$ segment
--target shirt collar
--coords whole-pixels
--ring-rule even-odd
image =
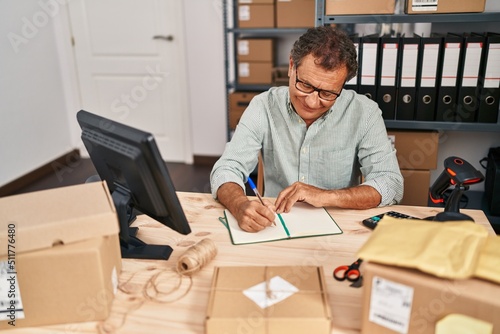
[[[296,112],[294,107],[292,103],[291,102],[290,96],[288,94],[287,101],[287,110],[289,114],[290,115],[295,114],[298,116],[297,112]],[[337,102],[338,101],[336,101],[329,110],[328,110],[318,119],[323,119],[323,120],[331,114],[334,107]]]

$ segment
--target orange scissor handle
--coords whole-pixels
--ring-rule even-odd
[[[359,259],[355,261],[355,262],[348,266],[346,265],[342,265],[334,269],[333,275],[335,279],[339,281],[343,281],[347,279],[348,281],[355,282],[361,277],[361,274],[359,270],[359,266],[360,266],[362,261],[363,260]]]

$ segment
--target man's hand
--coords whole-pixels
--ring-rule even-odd
[[[265,199],[263,200],[265,205],[256,200],[254,201],[250,201],[245,194],[242,188],[238,184],[229,182],[222,185],[217,192],[218,201],[225,206],[233,215],[236,218],[241,229],[248,232],[257,232],[273,224],[276,217],[275,212],[275,206],[269,201]]]
[[[382,197],[375,188],[367,185],[361,185],[348,188],[332,190],[325,190],[306,184],[299,182],[295,183],[281,191],[275,203],[277,213],[289,212],[296,202],[306,202],[316,207],[333,207],[353,209],[367,209],[375,207],[379,205]]]
[[[275,204],[277,213],[289,212],[294,204],[297,202],[306,202],[316,207],[324,206],[324,198],[326,191],[322,189],[303,183],[299,182],[295,182],[295,183],[281,191],[277,198]]]
[[[233,214],[237,220],[240,228],[248,232],[257,232],[266,228],[272,225],[276,217],[276,216],[273,210],[274,209],[274,205],[265,199],[264,202],[265,206],[260,203],[260,201],[248,201],[241,203]]]

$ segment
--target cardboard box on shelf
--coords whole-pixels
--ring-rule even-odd
[[[267,85],[272,84],[272,76],[273,62],[238,62],[238,82],[241,84],[260,84]]]
[[[315,26],[315,0],[277,0],[276,5],[276,28],[311,28]]]
[[[243,113],[253,97],[260,93],[254,92],[240,92],[236,91],[238,92],[233,92],[229,94],[229,119],[230,129],[235,129],[237,124]]]
[[[239,39],[237,42],[237,60],[240,62],[274,62],[274,50],[273,39]]]
[[[415,334],[434,334],[436,324],[447,316],[453,314],[460,314],[492,324],[496,334],[500,326],[500,318],[497,313],[500,308],[500,285],[485,280],[475,279],[452,280],[439,278],[416,270],[365,262],[362,269],[363,277],[363,307],[362,334],[402,333]]]
[[[78,322],[105,320],[109,315],[121,268],[121,258],[118,234],[119,226],[113,202],[105,183],[97,182],[35,192],[0,198],[0,246],[0,260],[2,281],[7,282],[5,275],[10,279],[8,284],[12,294],[0,296],[0,300],[8,305],[16,305],[0,319],[0,329]],[[4,291],[3,287],[0,282],[0,291]]]
[[[485,8],[485,4],[486,0],[476,0],[472,1],[468,0],[441,0],[431,1],[413,0],[406,0],[405,5],[405,13],[410,14],[427,14],[425,15],[436,13],[471,13],[484,12]]]
[[[280,86],[288,86],[289,84],[288,70],[288,66],[279,66],[273,68],[273,85]]]
[[[274,4],[274,1],[276,0],[238,0],[238,3],[241,4]]]
[[[428,170],[413,170],[401,169],[401,172],[404,178],[404,193],[402,202],[399,204],[403,205],[422,206],[427,206],[428,204],[431,172]]]
[[[437,158],[439,137],[439,133],[435,131],[408,131],[402,130],[398,131],[392,130],[388,130],[388,135],[397,151],[396,152],[400,168],[405,169],[431,170],[437,168]]]
[[[364,14],[394,14],[395,10],[395,0],[372,0],[368,1],[362,0],[326,0],[325,9],[325,15],[341,15]]]
[[[274,3],[270,4],[250,4],[238,4],[238,28],[275,28],[275,8]]]
[[[304,333],[327,334],[331,333],[331,318],[325,283],[322,268],[313,266],[261,267],[248,267],[219,267],[215,268],[206,316],[206,334],[249,332],[256,334],[273,333]]]

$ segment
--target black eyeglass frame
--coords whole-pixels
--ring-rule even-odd
[[[318,92],[318,97],[323,100],[331,102],[336,100],[340,95],[342,91],[345,84],[346,83],[343,84],[341,89],[339,93],[332,91],[328,90],[320,89],[310,84],[303,81],[298,78],[297,67],[295,67],[295,72],[296,76],[295,81],[295,88],[301,92],[306,94],[310,94],[314,92],[314,91]],[[312,89],[309,91],[305,91],[301,89],[297,86],[297,83],[301,83],[305,85],[310,87]],[[321,96],[321,92],[326,92],[334,95],[334,98],[332,99],[325,98]]]

